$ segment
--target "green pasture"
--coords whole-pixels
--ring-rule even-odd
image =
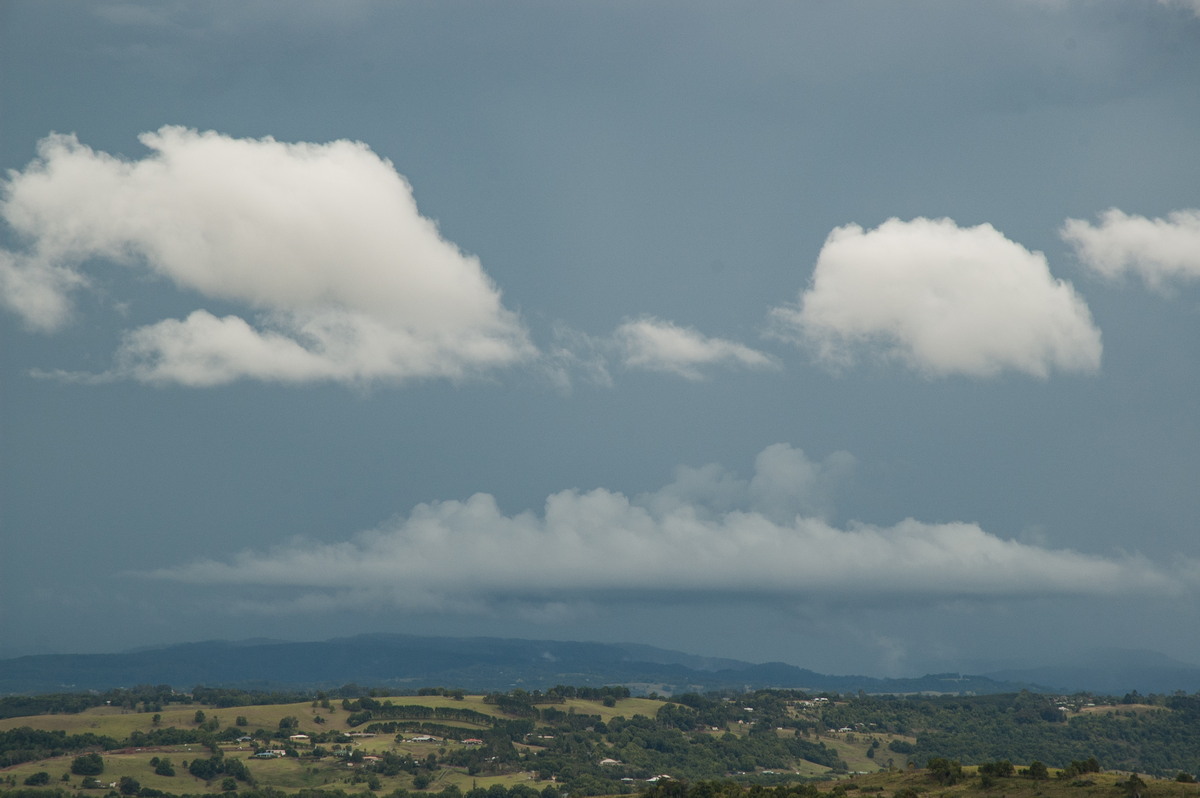
[[[905,756],[889,750],[887,746],[894,740],[899,739],[914,742],[915,738],[889,734],[830,734],[821,736],[818,741],[836,750],[851,772],[870,773],[886,768],[887,761],[891,758],[894,767],[903,768],[906,763]],[[874,759],[867,755],[873,740],[878,740],[880,745],[875,751]]]
[[[148,750],[129,753],[103,752],[104,770],[97,778],[102,787],[97,790],[81,791],[87,793],[106,794],[111,784],[126,776],[136,779],[141,786],[176,793],[221,792],[220,786],[223,775],[209,784],[190,775],[181,764],[195,757],[207,758],[210,754],[203,746],[178,746],[171,750]],[[70,767],[74,754],[35,762],[25,763],[0,771],[3,776],[13,776],[18,786],[22,785],[26,777],[40,771],[46,771],[52,779],[46,788],[63,787],[79,791],[85,777],[71,774]],[[156,756],[169,756],[177,773],[175,777],[158,776],[149,761]],[[256,770],[257,761],[247,760],[253,774]],[[228,752],[226,756],[241,758],[246,757]],[[62,774],[68,774],[69,782],[61,781]]]
[[[569,699],[564,704],[538,705],[541,707],[552,706],[567,713],[572,708],[578,713],[583,714],[600,715],[602,720],[607,723],[617,716],[631,718],[637,715],[653,718],[663,704],[661,700],[642,698],[626,698],[617,700],[615,707],[605,707],[602,702],[579,699]]]
[[[62,730],[69,734],[91,733],[111,736],[119,740],[125,738],[134,731],[148,731],[156,727],[152,723],[153,713],[139,713],[115,707],[104,706],[92,708],[78,714],[54,714],[18,717],[0,720],[0,732],[25,726],[41,730]],[[194,728],[194,713],[199,707],[209,713],[209,708],[195,705],[179,708],[174,705],[162,712],[159,727]],[[231,723],[234,718],[231,713],[228,718]]]
[[[135,731],[149,732],[156,728],[197,728],[194,719],[197,709],[204,711],[208,720],[219,719],[221,729],[234,725],[239,715],[247,720],[243,727],[248,733],[257,729],[276,730],[284,717],[292,716],[298,718],[299,730],[309,733],[327,730],[353,730],[345,721],[349,713],[341,708],[340,701],[331,701],[331,708],[314,707],[311,702],[273,705],[220,708],[197,704],[168,706],[161,711],[159,723],[155,726],[152,712],[136,712],[116,707],[95,707],[81,713],[28,716],[0,720],[0,732],[25,726],[41,730],[62,730],[69,734],[93,733],[123,740]],[[617,700],[615,707],[605,707],[602,702],[572,699],[562,704],[538,705],[539,708],[552,707],[565,712],[574,711],[581,714],[598,715],[606,722],[617,716],[632,717],[639,714],[653,718],[662,702],[638,697]],[[374,699],[395,704],[469,709],[496,717],[505,717],[494,704],[485,703],[482,696],[466,696],[462,701],[443,696],[385,696]],[[467,723],[433,720],[438,723],[469,729],[477,727]],[[324,719],[324,723],[316,722],[318,715]],[[364,747],[374,749],[369,742]]]
[[[84,777],[69,773],[73,755],[22,764],[0,771],[0,777],[12,777],[17,786],[22,786],[25,778],[40,771],[48,772],[51,780],[48,788],[66,788],[89,794],[105,795],[110,789],[109,785],[126,776],[136,779],[141,786],[174,793],[221,793],[222,775],[207,783],[190,775],[182,764],[196,757],[207,758],[210,752],[200,746],[191,746],[191,752],[180,746],[170,750],[147,750],[128,753],[103,752],[104,772],[96,777],[102,786],[96,790],[80,790]],[[353,783],[356,769],[341,759],[327,758],[315,761],[286,757],[274,759],[250,759],[249,751],[241,752],[226,749],[226,757],[243,759],[257,782],[287,791],[324,787],[352,792],[368,792],[365,782]],[[498,783],[510,786],[521,783],[544,787],[531,773],[518,773],[499,776],[471,776],[455,768],[444,768],[430,773],[432,780],[426,791],[436,792],[453,783],[465,791],[476,785],[486,787]],[[380,776],[381,788],[377,794],[384,795],[396,789],[414,790],[413,776],[405,773],[395,776]],[[169,756],[177,772],[175,777],[155,775],[151,758]],[[65,782],[60,779],[65,772],[70,778]]]

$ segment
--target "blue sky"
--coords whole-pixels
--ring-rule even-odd
[[[208,638],[316,639],[372,631],[644,642],[700,653],[883,676],[1049,662],[1092,647],[1148,648],[1198,663],[1200,470],[1200,149],[1200,6],[1151,0],[777,3],[8,3],[0,5],[0,423],[0,656],[104,650]]]

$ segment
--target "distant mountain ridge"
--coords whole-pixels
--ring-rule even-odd
[[[1179,661],[1156,651],[1114,648],[1089,650],[1056,665],[998,670],[985,674],[990,678],[1002,681],[1025,681],[1069,687],[1071,691],[1083,691],[1111,695],[1123,695],[1131,692],[1168,694],[1176,691],[1193,692],[1200,691],[1200,666]]]
[[[481,691],[546,689],[557,684],[584,685],[624,684],[640,692],[658,691],[663,693],[771,687],[837,692],[906,693],[926,692],[991,694],[1029,690],[1048,692],[1093,689],[1075,686],[1070,668],[1015,670],[985,675],[935,674],[914,678],[884,678],[828,675],[783,663],[755,663],[693,655],[645,645],[488,638],[423,637],[410,635],[372,634],[317,642],[251,641],[208,641],[109,654],[36,655],[0,660],[0,694],[84,691],[142,684],[166,684],[185,690],[197,685],[240,687],[246,689],[300,689],[336,687],[349,683],[403,690],[442,686]],[[1200,684],[1200,668],[1172,662],[1181,667],[1157,671],[1153,684],[1169,676],[1182,680],[1174,690]],[[1126,669],[1103,683],[1114,687],[1138,675]],[[1123,693],[1138,687],[1093,691]]]

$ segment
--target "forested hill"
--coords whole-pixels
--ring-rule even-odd
[[[956,674],[929,675],[911,679],[884,679],[861,676],[833,676],[782,663],[756,664],[734,660],[707,658],[641,645],[479,638],[451,638],[396,635],[369,635],[318,642],[205,642],[112,654],[41,655],[0,660],[0,694],[97,690],[141,684],[167,684],[181,689],[199,685],[225,685],[271,689],[334,687],[352,682],[404,690],[438,683],[478,691],[545,688],[558,684],[594,685],[625,684],[642,691],[677,692],[774,687],[820,691],[884,693],[997,693],[1049,689],[1030,683]]]

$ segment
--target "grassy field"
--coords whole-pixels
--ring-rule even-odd
[[[1090,707],[1082,707],[1077,714],[1127,715],[1131,714],[1138,715],[1147,713],[1164,711],[1164,707],[1145,704],[1123,704],[1111,705],[1106,704]]]
[[[339,702],[332,702],[332,709],[313,707],[310,701],[292,704],[220,708],[196,704],[181,706],[172,705],[162,711],[158,727],[196,728],[194,717],[197,709],[204,711],[208,719],[218,718],[221,729],[233,725],[238,716],[246,717],[246,730],[264,729],[275,730],[285,716],[297,717],[301,731],[351,730],[346,720],[349,713],[342,709]],[[65,730],[69,735],[88,732],[123,739],[134,731],[148,732],[155,728],[152,713],[130,711],[115,707],[96,707],[81,713],[31,716],[0,720],[0,732],[24,726],[42,730]],[[652,718],[662,702],[641,698],[628,698],[617,701],[615,707],[606,707],[599,701],[572,699],[563,704],[549,705],[568,713],[571,709],[580,714],[599,715],[606,722],[617,716],[632,717],[638,713]],[[440,696],[393,696],[376,698],[379,702],[390,701],[394,704],[467,709],[495,716],[501,716],[495,706],[484,702],[482,696],[468,696],[461,700]],[[323,724],[314,720],[319,716],[326,720]],[[439,721],[447,725],[472,726]]]
[[[78,791],[83,795],[104,795],[125,775],[136,779],[141,786],[174,793],[221,793],[221,776],[208,783],[189,774],[181,765],[193,756],[207,757],[209,752],[200,746],[191,746],[192,753],[183,746],[176,749],[103,754],[105,770],[98,778],[102,786],[97,790],[80,790],[83,778],[68,773],[73,756],[62,757],[23,764],[0,771],[0,777],[12,777],[19,787],[25,778],[39,771],[46,771],[52,778],[48,787],[64,787]],[[369,792],[364,784],[351,784],[355,771],[343,761],[328,759],[312,762],[289,758],[266,760],[249,760],[249,751],[228,750],[225,756],[245,759],[256,781],[286,791],[293,791],[305,788],[324,788]],[[473,777],[454,769],[434,771],[429,791],[438,792],[450,783],[465,791],[475,785],[487,787],[495,783],[506,784],[526,783],[539,789],[545,785],[528,773]],[[396,789],[413,790],[412,776],[404,774],[394,777],[381,777],[381,789],[377,794],[384,795]],[[157,776],[150,761],[153,756],[170,756],[177,774],[173,777]],[[63,774],[68,774],[68,781],[62,781]]]
[[[96,777],[103,786],[98,790],[80,790],[81,794],[105,794],[110,790],[109,785],[126,776],[134,778],[144,787],[177,793],[220,792],[221,779],[217,779],[210,785],[190,775],[180,764],[196,756],[206,757],[210,754],[204,746],[179,746],[170,752],[154,751],[123,753],[104,752],[103,757],[105,766],[102,774]],[[51,777],[49,787],[65,787],[79,791],[84,777],[69,774],[73,755],[19,765],[0,771],[3,776],[14,776],[17,786],[22,785],[26,777],[40,771],[46,771]],[[151,757],[169,755],[178,774],[174,777],[157,776],[150,762]],[[61,780],[64,774],[68,776],[68,781]],[[234,751],[228,756],[238,756]]]
[[[862,735],[828,734],[818,739],[828,747],[835,749],[847,765],[848,770],[854,773],[871,773],[885,768],[889,757],[896,761],[904,758],[887,750],[887,744],[897,737],[890,735]],[[881,745],[875,752],[875,758],[868,756],[872,741],[878,739]]]

